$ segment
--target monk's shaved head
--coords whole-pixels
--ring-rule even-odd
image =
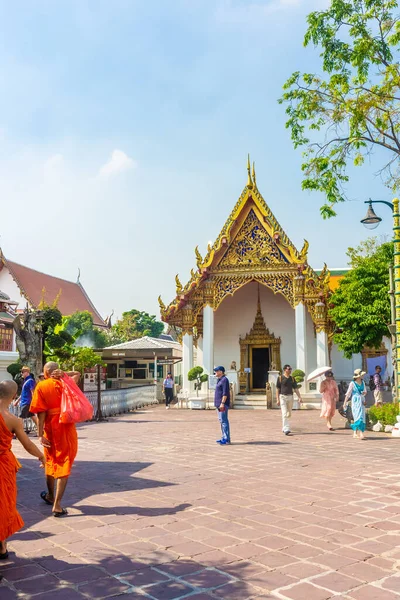
[[[59,367],[58,363],[51,361],[44,365],[43,371],[45,376],[49,377],[55,370],[59,369]]]
[[[11,402],[15,396],[17,392],[18,388],[17,384],[13,381],[11,380],[6,380],[1,382],[0,383],[0,401],[5,400],[9,400],[7,401]]]

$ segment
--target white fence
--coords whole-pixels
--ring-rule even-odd
[[[113,390],[105,390],[101,391],[101,405],[102,415],[106,417],[128,412],[137,409],[154,404],[158,403],[156,398],[155,385],[152,384],[123,389]],[[94,414],[96,417],[97,407],[97,391],[84,392],[86,396],[91,403],[94,409]]]

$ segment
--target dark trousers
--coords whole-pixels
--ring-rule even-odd
[[[173,399],[173,388],[165,388],[165,390],[166,406],[169,406],[170,403]]]

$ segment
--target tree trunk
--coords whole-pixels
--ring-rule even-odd
[[[13,323],[14,329],[16,333],[16,344],[22,364],[30,367],[32,374],[36,377],[42,372],[42,332],[41,317],[42,315],[40,311],[30,310],[27,306],[23,314],[16,317]]]

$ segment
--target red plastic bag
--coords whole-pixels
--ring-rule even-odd
[[[93,418],[93,408],[89,401],[72,378],[65,374],[61,380],[63,387],[61,402],[61,409],[59,422],[64,424],[84,422]]]

